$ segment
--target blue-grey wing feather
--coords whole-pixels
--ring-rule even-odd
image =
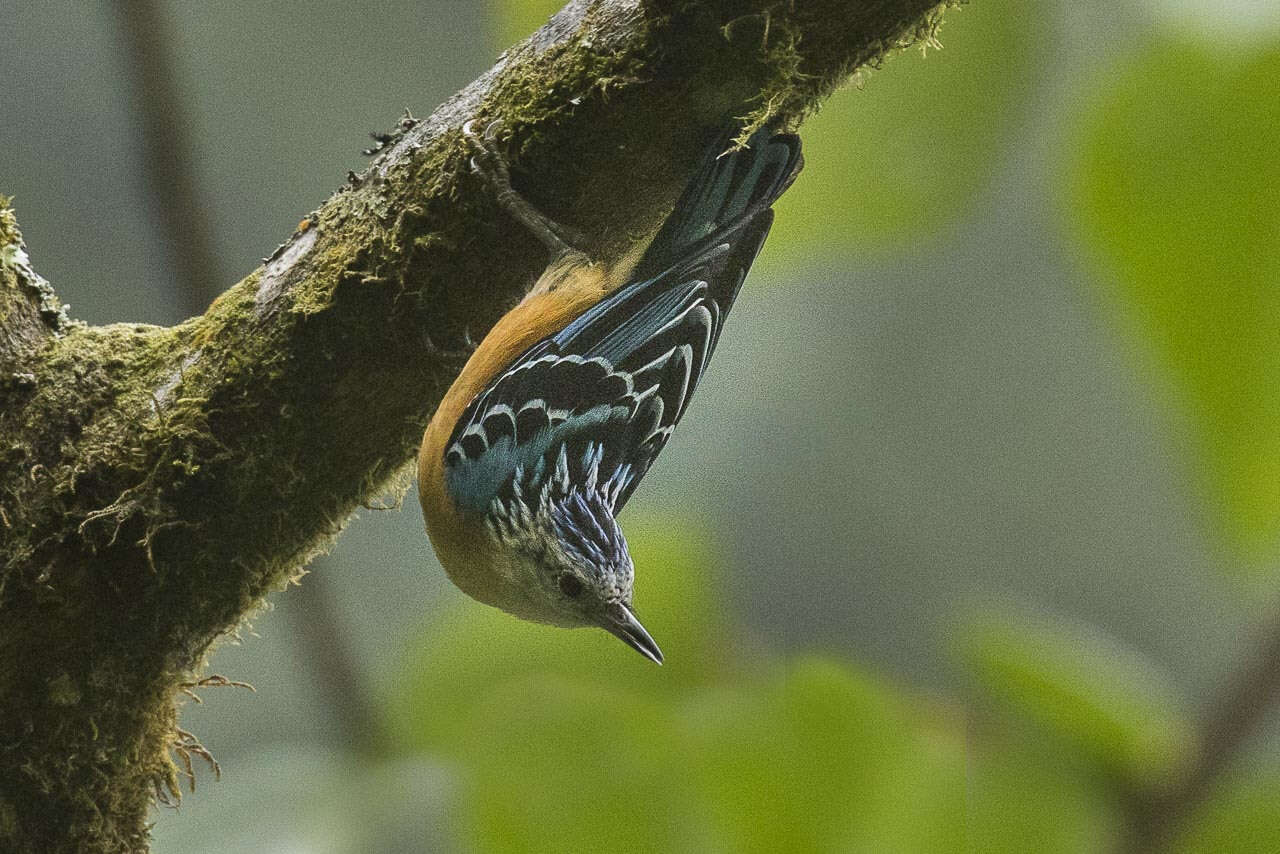
[[[462,510],[482,513],[495,501],[550,488],[559,494],[577,483],[602,497],[613,513],[620,511],[678,424],[715,348],[725,317],[773,221],[769,205],[789,184],[800,167],[799,143],[794,137],[779,135],[756,140],[758,152],[721,162],[711,157],[636,269],[657,271],[632,281],[517,358],[472,401],[446,447],[445,482]]]

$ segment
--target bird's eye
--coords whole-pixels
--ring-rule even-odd
[[[583,587],[581,580],[571,573],[566,572],[560,575],[558,581],[558,585],[562,593],[569,598],[576,598],[581,594]]]

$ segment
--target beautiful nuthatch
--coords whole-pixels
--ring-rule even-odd
[[[488,181],[503,207],[550,248],[552,260],[524,298],[483,339],[440,404],[426,430],[419,457],[420,498],[429,535],[448,577],[469,596],[522,618],[566,627],[601,626],[658,664],[663,655],[632,609],[633,564],[615,519],[669,438],[707,367],[727,313],[771,226],[771,206],[803,167],[799,138],[763,128],[732,151],[728,132],[706,152],[694,178],[643,254],[636,250],[630,263],[600,264],[575,247],[571,231],[545,217],[512,189],[505,161],[493,151],[495,124],[482,137],[469,122],[463,129],[475,151],[471,167]]]

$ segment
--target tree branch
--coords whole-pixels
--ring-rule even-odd
[[[0,395],[7,390],[17,392],[34,387],[34,375],[27,369],[26,360],[50,338],[66,332],[72,324],[49,283],[32,269],[9,198],[0,195]],[[0,528],[4,527],[0,518]]]
[[[210,645],[326,546],[358,503],[389,487],[410,460],[433,407],[460,366],[467,333],[477,337],[509,307],[546,261],[542,247],[504,220],[468,166],[458,128],[467,118],[502,118],[511,136],[503,142],[519,185],[546,211],[594,236],[596,254],[615,256],[654,227],[674,199],[705,136],[729,116],[798,121],[855,68],[934,30],[937,0],[781,3],[750,0],[694,3],[577,1],[423,122],[408,122],[368,168],[331,197],[259,268],[216,300],[202,316],[172,328],[122,324],[94,328],[69,324],[29,265],[7,205],[0,224],[0,684],[0,848],[33,851],[126,851],[146,847],[145,815],[157,788],[177,789],[167,749],[175,729],[174,692],[200,664]]]

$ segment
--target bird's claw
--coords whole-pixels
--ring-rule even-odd
[[[473,118],[464,123],[462,127],[462,133],[470,139],[477,141],[492,142],[496,140],[497,132],[504,123],[502,119],[495,119],[490,122],[482,133],[478,133],[474,130],[478,120]]]
[[[484,177],[497,186],[503,186],[509,183],[509,174],[505,161],[492,147],[497,138],[497,134],[504,122],[500,119],[495,119],[486,126],[483,132],[476,132],[477,119],[469,119],[462,127],[462,133],[475,152],[469,161],[472,171]]]
[[[510,171],[506,160],[496,149],[498,133],[505,124],[501,118],[490,121],[482,132],[477,131],[478,119],[470,119],[462,125],[461,132],[474,152],[469,160],[470,169],[493,188],[497,202],[536,236],[558,257],[570,254],[581,254],[575,247],[586,245],[586,239],[575,229],[556,223],[535,209],[512,187]]]

